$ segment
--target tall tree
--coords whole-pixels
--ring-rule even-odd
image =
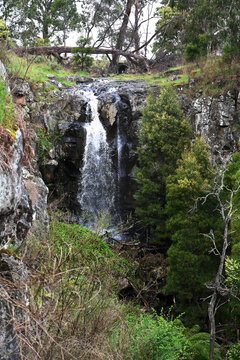
[[[171,235],[172,244],[168,251],[168,259],[170,267],[167,278],[167,283],[165,291],[176,296],[177,309],[179,312],[186,311],[188,321],[193,323],[197,320],[203,318],[206,313],[206,303],[201,304],[200,298],[207,294],[205,283],[213,278],[216,268],[217,261],[214,256],[209,255],[212,245],[208,238],[202,235],[208,233],[212,229],[216,229],[216,242],[220,241],[219,229],[221,229],[222,224],[216,210],[216,200],[211,198],[204,204],[195,202],[197,198],[205,195],[211,188],[213,173],[204,142],[198,138],[192,145],[190,150],[184,153],[181,160],[179,161],[176,173],[170,176],[167,181],[167,199],[166,212],[168,217],[167,224],[167,228]]]
[[[58,37],[58,41],[60,32],[62,32],[61,40],[63,43],[68,31],[75,29],[79,22],[80,18],[77,11],[76,0],[29,0],[17,1],[9,7],[5,1],[1,0],[1,11],[4,17],[9,15],[9,20],[11,24],[10,29],[12,33],[13,37],[21,39],[24,45],[31,43],[34,38],[39,37],[43,38],[45,40]]]
[[[227,50],[233,57],[235,53],[239,56],[240,32],[239,18],[240,6],[240,2],[236,0],[174,0],[166,1],[164,0],[164,3],[184,13],[184,23],[182,40],[188,48],[186,53],[195,51],[196,56],[203,55],[213,50],[222,49],[225,45]]]
[[[174,172],[177,160],[180,158],[182,152],[189,142],[190,130],[189,126],[182,112],[179,107],[175,92],[170,88],[165,88],[158,97],[152,96],[148,99],[147,105],[143,112],[143,116],[140,124],[139,139],[139,146],[137,150],[138,158],[138,166],[135,171],[135,175],[138,183],[138,190],[135,196],[137,203],[136,213],[139,218],[141,223],[149,230],[151,241],[160,242],[166,246],[166,242],[169,240],[166,231],[165,222],[166,218],[165,214],[166,192],[166,180],[168,176]]]
[[[126,35],[129,18],[132,9],[133,3],[134,5],[134,0],[127,0],[126,7],[125,7],[123,19],[120,27],[119,30],[117,37],[116,45],[116,49],[122,50]],[[115,54],[114,54],[111,61],[110,68],[111,71],[116,72],[117,70],[119,59],[119,55]]]

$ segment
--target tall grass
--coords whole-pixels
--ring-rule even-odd
[[[41,83],[48,80],[47,74],[53,75],[57,77],[66,77],[70,75],[76,75],[69,70],[65,69],[55,61],[48,59],[45,57],[30,56],[21,58],[17,56],[17,55],[13,53],[9,53],[9,62],[7,68],[12,75],[16,77],[21,77],[25,79],[31,83]],[[83,76],[87,76],[90,75],[86,72],[79,72],[76,74]],[[66,83],[66,80],[62,79],[62,83]]]
[[[12,98],[9,94],[8,92],[6,83],[1,80],[1,77],[0,80],[0,126],[10,130],[13,130],[15,122],[14,119],[14,111]]]

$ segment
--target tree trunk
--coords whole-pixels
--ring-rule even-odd
[[[47,55],[60,56],[60,54],[65,53],[72,53],[72,49],[77,49],[77,47],[69,47],[59,46],[61,47],[53,46],[44,46],[40,47],[23,47],[15,48],[14,50],[18,55],[22,56],[23,54],[40,55]],[[108,56],[109,54],[116,55],[119,57],[120,55],[126,57],[126,58],[135,60],[139,62],[141,66],[145,68],[147,71],[149,68],[148,59],[141,55],[116,49],[94,48],[92,48],[92,54],[104,54]]]
[[[210,341],[209,356],[209,360],[213,360],[214,352],[214,346],[216,335],[215,316],[215,307],[217,298],[217,294],[215,290],[214,293],[212,295],[211,300],[208,307],[208,313],[210,328]]]
[[[121,50],[123,46],[126,34],[127,27],[132,7],[134,3],[134,0],[127,0],[127,2],[125,12],[118,36],[116,44],[116,49]],[[116,73],[118,69],[119,56],[121,56],[117,53],[115,53],[114,55],[113,53],[112,60],[110,66],[110,71]]]
[[[138,28],[139,28],[139,3],[138,5],[139,0],[135,0],[135,5],[134,3],[135,9],[135,16],[134,33],[134,46],[137,54],[138,54],[138,50],[137,50],[140,46],[140,40]]]

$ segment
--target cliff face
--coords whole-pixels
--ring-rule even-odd
[[[32,128],[27,123],[27,113],[24,109],[27,104],[27,95],[22,92],[29,92],[29,85],[26,83],[25,90],[23,84],[19,87],[15,86],[13,92],[16,99],[16,103],[15,114],[17,127],[16,131],[0,128],[0,319],[1,323],[0,334],[0,360],[20,360],[18,335],[24,330],[24,325],[28,320],[27,313],[22,310],[28,304],[27,295],[27,270],[24,264],[10,251],[3,248],[10,245],[19,246],[23,243],[29,231],[38,231],[46,229],[48,222],[47,210],[46,212],[48,190],[41,177],[35,157],[35,144],[36,136]],[[7,80],[6,74],[3,64],[0,62],[0,74],[2,74],[2,79]]]
[[[78,194],[81,189],[81,170],[83,166],[84,149],[86,142],[86,125],[89,121],[88,108],[89,99],[84,95],[84,91],[90,88],[98,98],[98,107],[99,117],[105,129],[113,166],[113,171],[119,192],[118,199],[122,213],[135,209],[133,195],[136,188],[133,174],[133,170],[136,163],[137,131],[142,109],[146,102],[147,93],[149,89],[141,83],[95,82],[85,83],[83,78],[80,85],[77,77],[78,84],[69,89],[62,89],[46,94],[40,90],[35,100],[28,84],[22,80],[17,80],[11,84],[12,92],[17,104],[19,128],[16,133],[16,140],[12,139],[10,135],[2,134],[2,160],[0,164],[0,188],[0,231],[2,244],[9,240],[21,243],[33,224],[41,223],[43,227],[47,226],[47,215],[46,211],[48,190],[44,182],[48,184],[54,197],[63,202],[65,208],[77,213],[81,211],[78,199]],[[238,149],[239,131],[240,97],[237,91],[229,92],[225,95],[217,97],[205,97],[200,93],[191,98],[180,92],[179,97],[180,105],[191,123],[193,131],[193,136],[202,136],[205,140],[209,147],[209,153],[214,163],[218,163]],[[3,156],[8,153],[6,165]],[[57,80],[51,79],[57,84]],[[36,135],[38,131],[38,142]]]
[[[109,145],[117,192],[117,199],[122,215],[134,208],[133,194],[136,188],[133,173],[133,169],[137,161],[136,155],[138,123],[144,106],[149,89],[141,83],[110,83],[106,82],[85,84],[82,78],[80,86],[64,90],[57,80],[51,78],[60,89],[46,95],[41,89],[34,98],[28,83],[22,80],[16,80],[10,84],[16,105],[17,128],[15,135],[4,128],[0,130],[0,248],[7,244],[22,245],[28,232],[38,232],[47,228],[48,224],[47,208],[48,184],[57,201],[64,203],[64,207],[76,213],[80,211],[78,194],[81,189],[81,172],[86,141],[86,126],[89,121],[88,106],[89,100],[83,93],[90,87],[98,98],[98,111],[100,120],[104,127]],[[237,90],[218,97],[205,97],[200,93],[190,98],[179,91],[179,103],[191,123],[194,136],[203,136],[209,147],[209,153],[214,163],[218,163],[238,149],[239,134],[240,98]],[[7,287],[0,284],[0,317],[2,326],[0,332],[0,360],[19,359],[18,346],[14,321],[9,327],[9,320],[13,311],[16,312],[17,307],[8,301],[8,297],[17,297],[27,304],[26,289],[18,287],[13,295]],[[12,283],[26,284],[27,272],[21,261],[0,251],[0,275],[3,280],[10,279]],[[8,75],[0,62],[0,74],[3,79]],[[24,321],[24,314],[18,311],[18,320]]]
[[[24,240],[29,229],[37,226],[37,222],[41,223],[42,227],[47,226],[48,219],[46,210],[48,190],[41,177],[35,157],[36,149],[36,136],[34,131],[28,123],[27,113],[24,109],[27,103],[27,97],[26,92],[30,93],[29,85],[22,84],[18,87],[14,83],[14,96],[17,103],[15,111],[17,130],[11,132],[7,129],[2,128],[0,134],[1,138],[0,177],[0,244],[3,245],[8,242],[14,243],[19,246]],[[21,102],[22,98],[26,98]]]
[[[208,145],[209,153],[214,165],[224,160],[224,158],[228,157],[238,149],[239,134],[240,126],[239,122],[240,116],[240,96],[238,91],[234,90],[218,97],[206,97],[202,95],[202,93],[197,94],[193,99],[189,99],[186,95],[180,95],[180,105],[185,112],[187,117],[189,118],[192,126],[194,136],[202,136]]]

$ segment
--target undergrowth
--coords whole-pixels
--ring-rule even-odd
[[[197,64],[191,64],[187,66],[185,71],[189,74],[187,75],[194,80],[194,85],[192,86],[191,93],[195,93],[202,89],[204,95],[214,96],[218,96],[224,94],[229,90],[238,89],[240,82],[240,65],[238,61],[234,60],[231,62],[225,62],[223,58],[215,56],[211,56],[211,57],[200,59]]]
[[[28,269],[29,279],[27,284],[29,305],[14,302],[15,308],[25,314],[25,321],[16,325],[19,346],[22,359],[33,360],[78,360],[82,359],[97,360],[208,360],[209,334],[190,331],[186,329],[179,318],[173,320],[170,310],[168,315],[154,313],[146,313],[138,307],[131,304],[120,301],[118,297],[118,278],[127,277],[132,271],[132,266],[118,254],[114,251],[95,233],[76,224],[70,224],[52,220],[48,234],[29,237],[26,245],[20,255]],[[215,359],[220,359],[219,349],[216,345]]]
[[[99,239],[97,234],[75,224],[69,224],[53,221],[50,227],[48,235],[41,238],[31,238],[28,242],[26,255],[24,261],[31,270],[29,286],[30,294],[30,307],[35,330],[28,334],[27,341],[21,332],[19,336],[23,353],[28,354],[28,359],[80,359],[83,355],[84,359],[110,359],[111,350],[107,339],[112,327],[121,321],[125,310],[117,300],[117,285],[119,276],[126,276],[130,268],[129,264],[112,251],[106,243]],[[38,321],[34,322],[37,316]]]
[[[8,93],[7,86],[0,78],[0,126],[11,131],[14,130],[15,126],[14,111],[12,98]]]

